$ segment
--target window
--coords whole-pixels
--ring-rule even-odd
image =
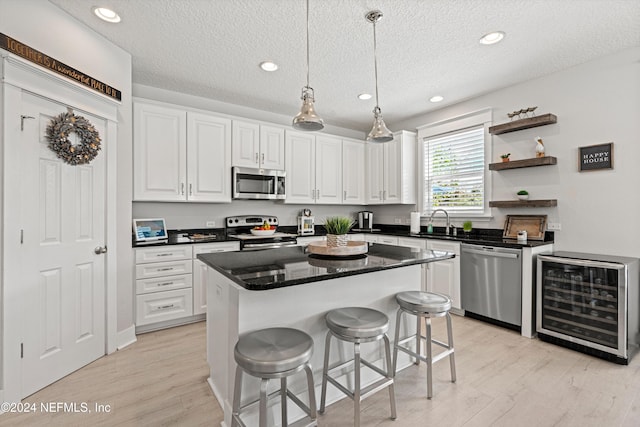
[[[427,214],[438,208],[445,209],[451,216],[476,216],[483,215],[485,211],[485,137],[484,125],[478,126],[431,137],[426,137],[422,140],[424,157],[423,162],[424,179],[423,184],[424,194],[422,211]]]

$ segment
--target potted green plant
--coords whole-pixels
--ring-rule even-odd
[[[502,160],[502,162],[507,162],[511,159],[509,159],[510,153],[505,153],[507,154],[503,154],[500,156]]]
[[[522,200],[526,200],[529,198],[529,194],[528,191],[524,190],[521,190],[516,193],[518,199]]]
[[[464,221],[463,224],[463,231],[466,233],[470,233],[472,230],[472,221]]]
[[[355,221],[348,217],[342,216],[337,216],[335,217],[330,217],[325,220],[324,226],[327,232],[327,247],[334,247],[347,246],[347,235]]]

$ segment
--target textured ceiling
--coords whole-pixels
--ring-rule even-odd
[[[363,16],[370,10],[379,9],[385,14],[377,27],[380,106],[388,126],[414,116],[484,93],[554,72],[613,52],[640,45],[640,0],[310,0],[310,85],[315,89],[317,110],[326,123],[365,132],[370,128],[375,99],[360,101],[356,94],[375,91],[373,60],[373,29]],[[55,4],[131,54],[133,65],[133,82],[293,116],[299,111],[301,89],[306,80],[305,0],[50,0]],[[108,24],[97,19],[90,9],[96,4],[113,8],[123,17],[121,24]],[[507,32],[504,41],[494,46],[482,46],[477,42],[483,34],[497,30]],[[274,60],[281,67],[275,73],[265,73],[257,65],[265,59]],[[433,105],[427,99],[436,94],[444,96],[445,102]]]

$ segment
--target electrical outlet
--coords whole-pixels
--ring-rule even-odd
[[[214,221],[207,221],[206,223],[206,227],[210,228],[214,228],[216,226],[216,222]]]
[[[395,218],[394,222],[396,223],[394,224],[400,224],[402,223],[402,219],[400,218]]]
[[[547,229],[551,231],[556,231],[561,230],[561,224],[559,223],[548,223],[547,225]]]

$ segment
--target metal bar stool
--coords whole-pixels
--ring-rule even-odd
[[[451,380],[455,384],[456,378],[454,348],[450,310],[451,306],[451,299],[446,295],[430,292],[408,291],[396,294],[396,300],[399,305],[396,318],[393,365],[394,374],[396,373],[398,349],[416,358],[416,366],[421,360],[427,363],[427,381],[428,387],[427,396],[430,400],[433,396],[432,383],[432,364],[448,356],[450,364]],[[446,317],[448,342],[446,343],[432,339],[431,318]],[[417,329],[416,334],[400,339],[400,331],[401,317],[403,313],[417,316]],[[445,351],[433,356],[431,343],[444,347]],[[401,345],[415,339],[417,348],[415,352]],[[421,318],[425,318],[426,336],[421,336]],[[421,355],[421,340],[425,340],[426,352],[426,357]]]
[[[325,319],[329,330],[326,337],[321,398],[320,413],[324,413],[328,381],[354,401],[354,425],[358,427],[360,423],[360,404],[363,399],[388,386],[391,409],[391,419],[396,419],[396,409],[392,361],[390,351],[390,342],[386,333],[389,327],[388,317],[382,312],[370,308],[351,307],[332,310],[326,314]],[[384,371],[371,363],[361,358],[360,351],[360,343],[371,342],[380,340],[384,340],[387,370]],[[340,340],[354,343],[354,358],[329,368],[330,343],[332,335]],[[354,364],[354,392],[348,389],[330,376],[330,372],[346,367],[352,363]],[[384,377],[361,390],[361,363]]]
[[[287,396],[309,416],[309,423],[305,426],[317,426],[316,402],[312,370],[309,361],[313,352],[313,339],[307,334],[297,329],[285,328],[269,328],[251,332],[241,337],[236,344],[234,351],[234,357],[237,364],[235,379],[231,427],[246,425],[240,418],[241,411],[248,406],[259,402],[259,427],[267,427],[267,401],[269,397],[279,393],[281,400],[281,408],[282,426],[288,425],[287,416]],[[260,395],[259,400],[245,405],[241,407],[242,377],[244,372],[254,377],[261,378]],[[287,388],[287,377],[303,370],[306,372],[309,401],[309,408]],[[267,396],[267,388],[269,379],[279,379],[281,383],[281,389]]]

